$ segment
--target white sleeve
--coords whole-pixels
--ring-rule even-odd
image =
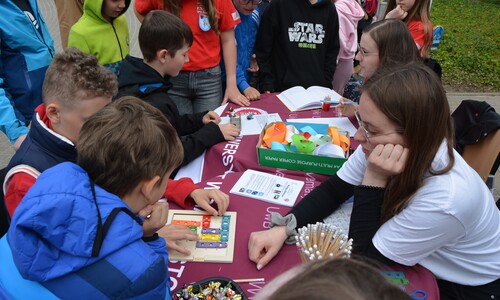
[[[422,188],[415,194],[408,207],[382,225],[375,235],[372,241],[377,250],[386,257],[398,263],[409,266],[417,264],[423,259],[440,248],[448,246],[453,246],[454,241],[465,234],[465,229],[463,225],[456,217],[440,208],[437,204],[446,200],[450,195],[446,193],[445,189],[438,190],[434,189],[432,193],[421,192]]]
[[[361,184],[367,165],[366,158],[361,146],[359,146],[344,164],[337,173],[338,177],[344,181],[352,185],[356,186]]]

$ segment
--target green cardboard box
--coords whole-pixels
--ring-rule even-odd
[[[262,142],[266,129],[273,124],[268,124],[261,132],[257,146],[256,145],[259,165],[264,166],[294,170],[328,175],[332,175],[337,172],[347,159],[345,158],[338,158],[305,154],[301,153],[287,152],[268,149],[262,146]],[[328,134],[328,124],[311,124],[307,123],[307,124],[315,129],[319,133],[324,134]],[[285,122],[286,125],[295,124],[292,122]],[[301,123],[302,126],[306,123]]]

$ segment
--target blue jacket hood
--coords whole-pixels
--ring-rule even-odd
[[[93,249],[101,231],[99,227],[98,209],[104,224],[113,209],[118,208],[130,212],[128,206],[118,197],[95,185],[95,192],[98,208],[92,194],[90,179],[85,171],[80,167],[72,163],[62,163],[44,172],[26,195],[14,214],[8,236],[8,241],[12,251],[14,260],[22,276],[27,279],[42,282],[46,281],[75,272],[102,259],[127,245],[136,241],[142,237],[142,226],[128,214],[119,213],[109,227],[97,257],[92,256]]]

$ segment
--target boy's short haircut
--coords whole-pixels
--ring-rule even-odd
[[[183,159],[183,149],[179,138],[175,130],[160,111],[144,101],[132,96],[125,96],[108,105],[93,115],[84,123],[77,143],[78,163],[88,174],[92,181],[109,192],[122,197],[130,192],[142,181],[158,176],[163,179],[167,172],[171,172],[180,165]]]
[[[145,60],[149,62],[155,59],[157,51],[164,49],[166,49],[172,57],[176,54],[176,52],[186,45],[191,46],[193,42],[193,36],[191,30],[187,24],[183,22],[180,18],[172,14],[162,10],[152,10],[145,17],[140,28],[138,38],[141,51]]]
[[[47,70],[42,89],[42,95],[44,103],[47,104],[55,101],[66,107],[71,107],[76,102],[85,99],[97,97],[112,97],[117,93],[118,89],[117,79],[113,72],[100,65],[96,57],[90,54],[86,54],[75,48],[69,48],[55,55]]]

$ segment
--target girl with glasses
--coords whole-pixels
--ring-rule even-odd
[[[497,299],[500,295],[500,214],[491,193],[480,177],[453,148],[453,127],[446,95],[438,77],[427,67],[420,63],[412,63],[405,65],[395,65],[383,68],[373,75],[363,88],[358,116],[362,122],[354,137],[360,145],[339,171],[311,192],[283,218],[277,214],[271,215],[272,229],[265,231],[252,233],[249,242],[249,258],[261,269],[275,256],[286,240],[294,242],[295,229],[324,219],[353,195],[354,201],[349,230],[349,236],[354,239],[353,254],[366,256],[388,264],[400,264],[410,266],[420,264],[428,269],[436,276],[442,299]]]
[[[401,21],[393,19],[387,19],[372,24],[364,29],[361,38],[355,58],[359,63],[361,69],[360,74],[364,77],[364,81],[368,80],[380,67],[392,65],[399,65],[420,60],[417,48],[406,25]],[[348,86],[343,96],[359,102],[360,91]],[[345,105],[341,104],[339,107],[343,115],[352,117],[357,105]]]

